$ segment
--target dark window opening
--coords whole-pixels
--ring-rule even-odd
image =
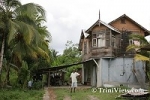
[[[125,24],[125,18],[121,18],[121,24]]]

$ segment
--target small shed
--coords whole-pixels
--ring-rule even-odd
[[[50,86],[58,86],[67,84],[66,82],[65,84],[64,78],[64,74],[67,72],[63,69],[70,67],[73,67],[71,66],[82,64],[90,61],[92,59],[81,62],[73,63],[74,64],[63,65],[51,67],[38,69],[36,72],[36,74],[41,74],[39,75],[44,74],[47,76],[47,81],[46,85],[48,86],[52,85]],[[79,67],[78,72],[82,77],[82,68],[80,68]],[[80,77],[79,81],[81,82],[82,78]]]

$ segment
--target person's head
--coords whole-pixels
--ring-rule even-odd
[[[73,73],[77,70],[73,69]]]

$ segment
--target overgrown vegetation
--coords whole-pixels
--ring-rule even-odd
[[[20,0],[1,0],[0,5],[0,39],[1,37],[0,44],[0,87],[6,87],[9,85],[18,86],[16,87],[26,88],[27,86],[27,82],[32,78],[34,73],[38,68],[51,66],[50,65],[50,50],[48,46],[49,43],[51,39],[50,33],[48,32],[47,27],[43,24],[46,20],[45,13],[45,11],[40,5],[32,3],[28,3],[23,5],[21,4]],[[14,80],[10,80],[10,76],[13,76],[14,74],[15,76]],[[13,73],[10,72],[13,71]]]
[[[1,89],[0,92],[0,100],[42,100],[43,98],[44,90],[37,90],[39,91],[35,90],[30,90],[18,89],[14,88],[16,89]]]
[[[54,50],[52,50],[52,52],[53,56],[52,54],[53,59],[51,65],[52,63],[52,66],[66,65],[75,63],[80,62],[81,62],[81,53],[78,49],[78,44],[75,44],[71,41],[67,41],[65,51],[64,49],[63,54],[59,54],[58,56],[58,52]],[[70,75],[74,68],[75,69],[81,68],[81,65],[75,65],[77,66],[70,67],[65,69],[66,72],[65,77],[65,81],[69,81]]]
[[[134,44],[132,44],[127,47],[127,51],[134,50],[135,54],[134,59],[136,60],[134,61],[142,60],[140,61],[145,61],[146,63],[146,71],[145,69],[146,73],[146,77],[148,80],[150,85],[150,47],[149,49],[150,42],[144,37],[146,36],[136,34],[132,34],[131,36],[130,34],[130,39],[131,39],[138,42],[140,45]]]

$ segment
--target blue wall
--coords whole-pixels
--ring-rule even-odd
[[[102,82],[103,84],[108,82],[112,82],[127,83],[137,83],[137,80],[133,72],[132,73],[133,67],[133,58],[101,58],[101,63],[99,63],[100,66],[102,71],[101,72]],[[136,69],[140,70],[140,71],[142,74],[143,79],[145,82],[145,75],[143,67],[144,69],[144,63],[141,61],[137,61],[139,62],[135,62],[135,69],[138,70]]]

